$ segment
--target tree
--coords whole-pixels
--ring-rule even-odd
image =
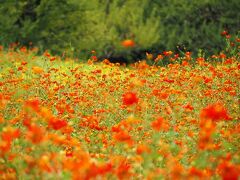
[[[223,48],[224,43],[221,37],[219,36],[220,32],[226,28],[235,34],[240,28],[239,21],[240,17],[238,0],[229,0],[231,1],[220,0],[158,0],[73,0],[0,0],[0,42],[3,46],[13,42],[19,42],[23,45],[28,45],[30,41],[42,51],[48,50],[56,54],[61,54],[65,51],[75,56],[85,59],[90,56],[91,50],[96,50],[98,56],[102,57],[111,58],[117,57],[121,58],[138,60],[145,56],[145,51],[159,53],[165,50],[183,50],[184,45],[190,51],[201,49],[207,49],[208,52],[216,52]],[[121,46],[121,42],[126,39],[131,39],[135,42],[136,46],[131,48],[125,48]]]
[[[2,45],[11,43],[17,41],[19,36],[20,36],[20,28],[21,28],[18,22],[18,20],[21,15],[25,5],[25,2],[15,0],[11,1],[0,0],[0,5],[1,3],[0,10],[0,42]]]
[[[235,34],[240,30],[240,15],[239,11],[240,7],[240,3],[236,0],[224,1],[226,0],[201,0],[203,1],[195,0],[154,0],[154,4],[159,9],[158,13],[162,19],[160,22],[160,26],[163,31],[159,31],[161,39],[160,43],[157,45],[160,49],[177,50],[177,45],[182,51],[184,47],[191,51],[198,51],[198,49],[206,50],[211,53],[215,53],[223,48],[225,43],[223,39],[219,34],[226,28],[231,32]]]
[[[87,17],[90,17],[89,21],[93,24],[89,25],[92,27],[91,38],[89,38],[91,42],[88,44],[93,45],[89,48],[97,49],[100,56],[110,57],[123,54],[125,56],[128,55],[131,57],[131,53],[135,53],[144,49],[149,49],[153,48],[155,44],[159,41],[160,37],[159,30],[159,21],[160,17],[156,13],[156,9],[154,8],[148,9],[148,0],[130,0],[126,1],[120,0],[113,0],[115,1],[108,0],[107,3],[104,3],[100,0],[94,3],[98,8],[95,7],[90,13]],[[126,49],[121,46],[121,42],[125,39],[132,39],[136,42],[136,47],[132,49]]]

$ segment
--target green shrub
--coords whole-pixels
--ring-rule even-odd
[[[200,49],[206,50],[210,53],[215,53],[220,50],[225,46],[224,41],[220,34],[224,29],[228,29],[232,33],[237,33],[240,29],[240,3],[236,0],[227,1],[223,0],[156,0],[151,1],[145,0],[72,0],[14,0],[10,1],[0,0],[0,44],[5,45],[14,42],[19,42],[23,45],[28,46],[30,41],[35,46],[39,47],[40,52],[47,50],[59,55],[66,51],[69,56],[79,57],[83,59],[90,57],[91,50],[97,50],[97,56],[110,58],[113,57],[121,57],[129,60],[133,59],[135,60],[140,59],[145,56],[145,51],[159,53],[165,50],[186,51],[188,50],[196,52]],[[135,40],[136,46],[128,49],[121,46],[121,41],[128,38]]]
[[[160,33],[161,41],[158,46],[165,49],[177,49],[177,45],[182,51],[185,46],[188,50],[197,52],[199,48],[200,49],[206,50],[211,53],[221,50],[225,46],[224,41],[220,34],[224,29],[228,29],[230,32],[235,34],[240,28],[240,15],[239,11],[240,7],[240,4],[238,0],[232,0],[228,1],[224,0],[205,0],[201,1],[195,0],[188,1],[184,0],[168,0],[166,1],[154,1],[159,8],[159,13],[162,18],[160,22],[163,29]]]

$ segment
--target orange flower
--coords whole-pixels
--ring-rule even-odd
[[[122,160],[119,165],[117,169],[116,170],[116,174],[119,179],[130,179],[128,178],[132,176],[132,174],[130,171],[131,169],[132,168],[130,163],[126,160]]]
[[[44,70],[40,67],[35,66],[31,68],[33,69],[32,70],[34,74],[39,74],[43,73]]]
[[[18,129],[16,129],[12,127],[5,127],[4,129],[3,127],[3,132],[1,134],[2,142],[0,139],[0,155],[1,155],[9,151],[11,147],[12,141],[20,136],[20,130]]]
[[[4,122],[4,119],[2,115],[0,113],[0,124]]]
[[[158,61],[163,59],[163,57],[160,53],[155,59],[154,61],[157,62],[158,62]]]
[[[240,167],[232,164],[232,163],[226,160],[225,159],[223,163],[222,161],[222,163],[218,165],[218,169],[223,180],[238,180],[240,176]]]
[[[50,52],[49,54],[46,50],[44,53],[44,56],[50,58],[51,57]]]
[[[203,57],[200,57],[196,58],[197,62],[200,64],[204,62],[205,60],[205,58]]]
[[[188,111],[190,111],[194,110],[193,106],[192,105],[188,103],[189,104],[187,104],[182,107]]]
[[[154,121],[153,121],[151,125],[154,130],[159,131],[162,129],[166,131],[169,129],[169,124],[165,122],[163,118],[161,117],[159,117],[159,118]]]
[[[129,132],[123,131],[121,131],[119,132],[114,135],[114,139],[119,142],[124,142],[130,145],[134,142],[133,141],[131,137],[128,133]]]
[[[122,46],[127,47],[125,48],[134,47],[135,46],[135,42],[134,41],[130,39],[125,39],[127,40],[122,41]]]
[[[54,169],[51,167],[50,161],[50,157],[47,155],[42,155],[38,161],[38,165],[39,167],[42,171],[50,172]]]
[[[33,144],[37,144],[43,141],[44,137],[44,129],[45,128],[41,127],[38,126],[34,124],[30,126],[29,129],[28,134],[27,132],[27,137]]]
[[[210,119],[202,119],[200,122],[200,130],[199,134],[198,147],[201,149],[213,149],[214,146],[212,136],[216,129],[216,123],[215,123]]]
[[[51,57],[50,60],[51,62],[56,60],[58,58],[55,57]]]
[[[162,117],[159,117],[157,120],[153,121],[151,125],[153,129],[157,130],[158,132],[161,128],[164,120]]]
[[[162,53],[166,56],[169,56],[173,54],[173,52],[171,51],[165,51]]]
[[[146,153],[150,153],[150,151],[151,151],[149,147],[143,144],[139,144],[141,145],[138,145],[136,152],[138,154]]]
[[[225,107],[224,108],[223,104],[219,103],[213,103],[215,104],[210,104],[210,105],[203,109],[202,110],[200,114],[200,118],[203,119],[210,119],[216,121],[218,121],[222,119],[227,120],[231,119],[230,118]]]
[[[138,103],[138,99],[139,100],[136,95],[136,94],[132,92],[128,92],[124,94],[123,95],[123,104],[128,106],[131,105]]]
[[[3,131],[1,135],[2,139],[3,140],[9,142],[10,142],[14,139],[19,137],[20,135],[20,130],[18,129],[16,129],[12,127],[6,127],[2,129],[4,130]]]
[[[52,117],[54,118],[50,118],[49,122],[49,126],[53,128],[54,130],[58,130],[66,126],[67,126],[67,122],[64,120],[63,120],[56,118]]]
[[[93,162],[90,166],[89,171],[87,175],[86,179],[94,179],[100,176],[103,176],[108,173],[111,172],[112,168],[113,170],[113,165],[110,163],[103,164],[99,165],[97,165],[94,163]]]
[[[1,156],[10,150],[11,146],[11,142],[1,141],[0,142],[0,156]]]
[[[22,66],[23,64],[23,66],[27,64],[27,62],[26,61],[22,61],[21,64]]]
[[[190,177],[194,177],[193,176],[201,178],[203,177],[203,172],[200,170],[194,167],[192,167],[188,170],[190,171],[188,172]]]
[[[98,60],[97,56],[93,55],[95,56],[91,56],[91,60],[96,61]]]
[[[28,107],[32,108],[34,111],[38,112],[40,109],[39,110],[40,106],[40,101],[37,99],[33,99],[25,101],[25,106]]]
[[[186,61],[182,61],[182,65],[185,66],[189,65],[190,64]]]

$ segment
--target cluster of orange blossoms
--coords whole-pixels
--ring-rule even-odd
[[[46,179],[135,179],[215,179],[236,180],[240,178],[239,129],[239,93],[240,65],[236,56],[230,56],[223,53],[214,57],[215,64],[208,63],[205,57],[193,58],[189,51],[179,60],[179,55],[167,50],[156,57],[150,53],[146,53],[147,61],[153,61],[154,65],[150,67],[145,60],[124,68],[110,62],[106,59],[102,62],[96,62],[95,52],[92,52],[93,56],[87,64],[76,63],[69,59],[64,62],[47,52],[42,57],[34,56],[34,52],[23,48],[17,52],[10,49],[5,51],[0,47],[0,179],[33,179],[37,178]],[[164,67],[156,66],[158,62],[164,61],[167,57],[172,63]],[[134,47],[135,43],[131,40],[126,40],[121,44],[125,47]]]

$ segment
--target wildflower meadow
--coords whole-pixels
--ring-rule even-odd
[[[194,58],[190,51],[179,55],[172,51],[163,51],[156,56],[148,52],[145,59],[127,66],[123,66],[118,63],[112,63],[107,59],[98,59],[96,52],[92,52],[93,56],[85,63],[73,58],[55,56],[47,52],[41,55],[37,55],[37,49],[23,47],[19,48],[13,44],[7,48],[1,47],[0,56],[0,179],[19,179],[23,180],[32,179],[73,179],[77,180],[104,179],[211,179],[238,180],[240,177],[240,155],[239,92],[240,72],[239,53],[240,39],[236,37],[231,39],[228,49],[214,55],[206,57],[201,54]],[[126,49],[135,46],[134,40],[127,39],[121,43]],[[226,32],[222,34],[229,40],[229,36]]]

